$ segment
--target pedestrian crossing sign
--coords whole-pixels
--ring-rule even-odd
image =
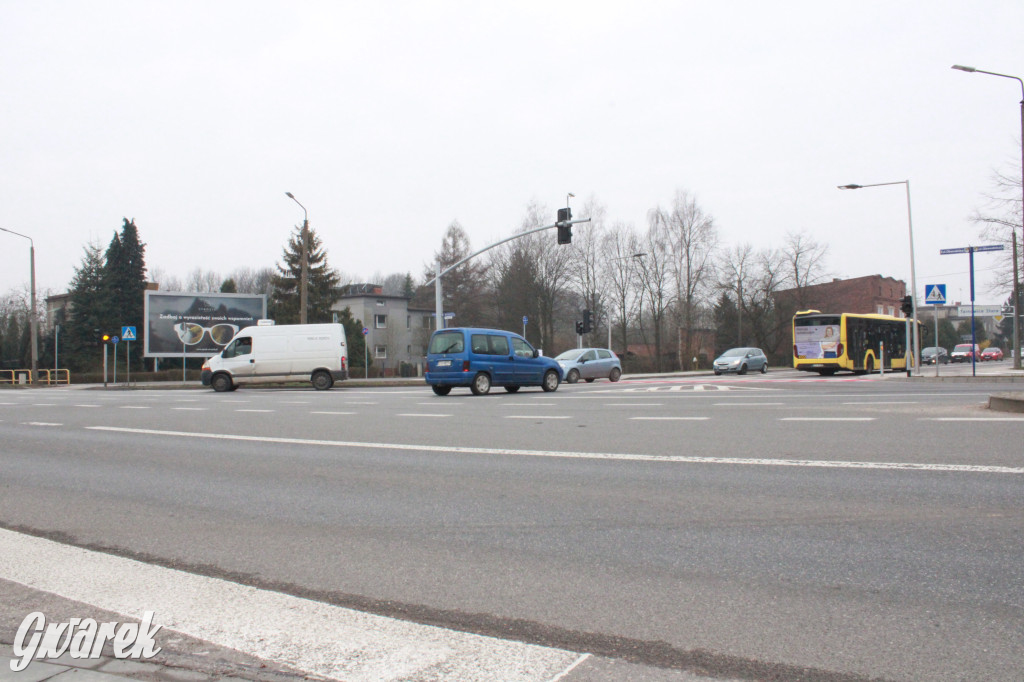
[[[136,335],[136,326],[123,326],[122,328],[121,339],[127,341],[132,341],[137,340]]]
[[[946,284],[936,284],[934,285],[926,285],[925,290],[925,304],[936,304],[940,305],[946,303]]]

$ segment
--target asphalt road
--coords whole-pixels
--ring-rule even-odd
[[[889,377],[820,378],[774,371],[765,376],[677,378],[567,385],[550,394],[532,389],[473,398],[466,389],[438,398],[425,387],[205,391],[55,389],[0,392],[0,525],[158,564],[386,615],[664,669],[726,679],[1016,680],[1024,678],[1024,447],[1024,417],[986,410],[987,397],[1008,385]]]

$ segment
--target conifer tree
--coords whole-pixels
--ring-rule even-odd
[[[331,307],[338,298],[339,273],[329,266],[325,250],[315,230],[308,228],[308,249],[307,322],[312,323],[332,322],[333,318]],[[280,324],[294,324],[300,321],[299,309],[300,297],[299,284],[301,275],[302,231],[297,225],[282,255],[284,263],[277,266],[278,272],[272,280],[273,292],[270,302],[270,316]]]

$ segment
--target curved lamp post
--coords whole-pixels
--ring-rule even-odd
[[[304,220],[301,232],[301,256],[300,285],[299,324],[307,324],[308,282],[308,214],[305,207],[297,200],[291,192],[286,192],[286,196],[290,198],[301,207],[304,213]]]
[[[35,274],[34,251],[34,242],[32,238],[5,228],[0,227],[0,230],[8,233],[28,239],[30,243],[30,316],[31,350],[31,364],[32,380],[35,381],[38,375],[38,325],[36,305],[36,289]]]
[[[914,374],[920,376],[920,346],[917,311],[917,295],[914,248],[910,194],[910,180],[901,181],[861,185],[856,184],[842,185],[837,188],[843,190],[904,184],[906,188],[908,219],[908,226],[910,250],[911,288],[913,331]]]
[[[1014,306],[1013,319],[1013,369],[1021,369],[1020,312],[1020,289],[1016,232],[1011,229],[1013,236],[1013,302]],[[981,70],[970,66],[952,65],[951,69],[972,73],[978,73],[1012,79],[1020,83],[1022,92],[1021,107],[1022,164],[1021,168],[1022,178],[1022,230],[1024,230],[1024,81],[1020,77]]]

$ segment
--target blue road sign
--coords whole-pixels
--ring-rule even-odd
[[[936,284],[934,285],[925,285],[925,303],[939,305],[945,304],[946,300],[946,284]]]
[[[110,340],[112,344],[117,344],[119,341],[120,340],[118,336],[112,336]]]
[[[523,315],[522,321],[524,325],[528,323],[528,316]]]
[[[137,340],[136,333],[136,326],[122,326],[121,337],[123,340],[128,341]]]
[[[362,330],[362,333],[364,336],[369,334],[369,329],[366,327],[365,326]]]
[[[977,252],[1000,251],[1004,249],[1004,245],[988,245],[976,247],[972,246],[966,247],[943,249],[940,250],[940,255],[965,254],[973,252]]]

